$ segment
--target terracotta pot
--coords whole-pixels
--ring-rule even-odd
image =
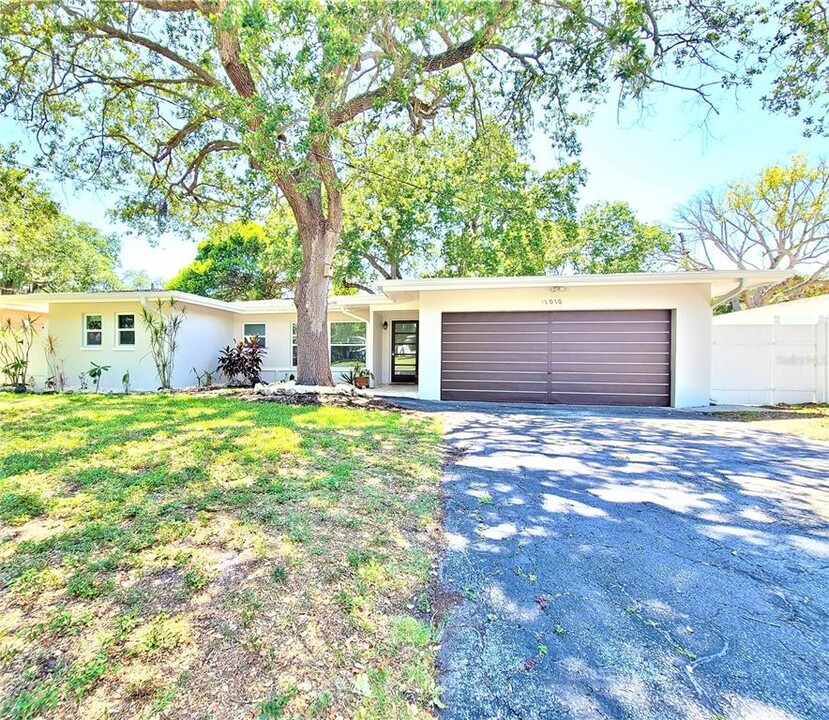
[[[369,384],[370,378],[366,376],[359,376],[354,379],[354,386],[358,388],[368,388]]]

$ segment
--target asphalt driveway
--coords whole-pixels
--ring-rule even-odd
[[[447,613],[440,654],[445,720],[476,718],[749,718],[754,719],[829,718],[829,445],[710,419],[662,411],[559,409],[504,412],[463,408],[444,412],[453,457],[445,472],[447,551],[438,574]]]

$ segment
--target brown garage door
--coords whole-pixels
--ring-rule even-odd
[[[670,310],[632,310],[625,311],[478,312],[474,313],[444,313],[442,326],[442,399],[518,402],[666,406],[670,404],[671,314]]]

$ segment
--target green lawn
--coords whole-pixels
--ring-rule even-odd
[[[435,558],[440,432],[430,421],[396,413],[333,407],[302,407],[188,396],[0,395],[0,718],[96,718],[125,717],[206,718],[386,718],[430,716],[437,696],[434,671],[435,644],[431,627],[410,614],[430,609],[426,590]]]
[[[800,436],[808,439],[829,441],[829,405],[823,404],[804,404],[802,405],[783,405],[765,410],[720,413],[722,417],[750,423],[756,428],[775,430]]]

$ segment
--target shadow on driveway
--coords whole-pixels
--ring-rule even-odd
[[[439,571],[442,589],[460,600],[446,617],[440,656],[445,719],[488,718],[822,718],[829,717],[829,446],[722,421],[690,418],[679,413],[580,409],[554,412],[446,412],[447,437],[455,458],[445,470],[447,551]]]

